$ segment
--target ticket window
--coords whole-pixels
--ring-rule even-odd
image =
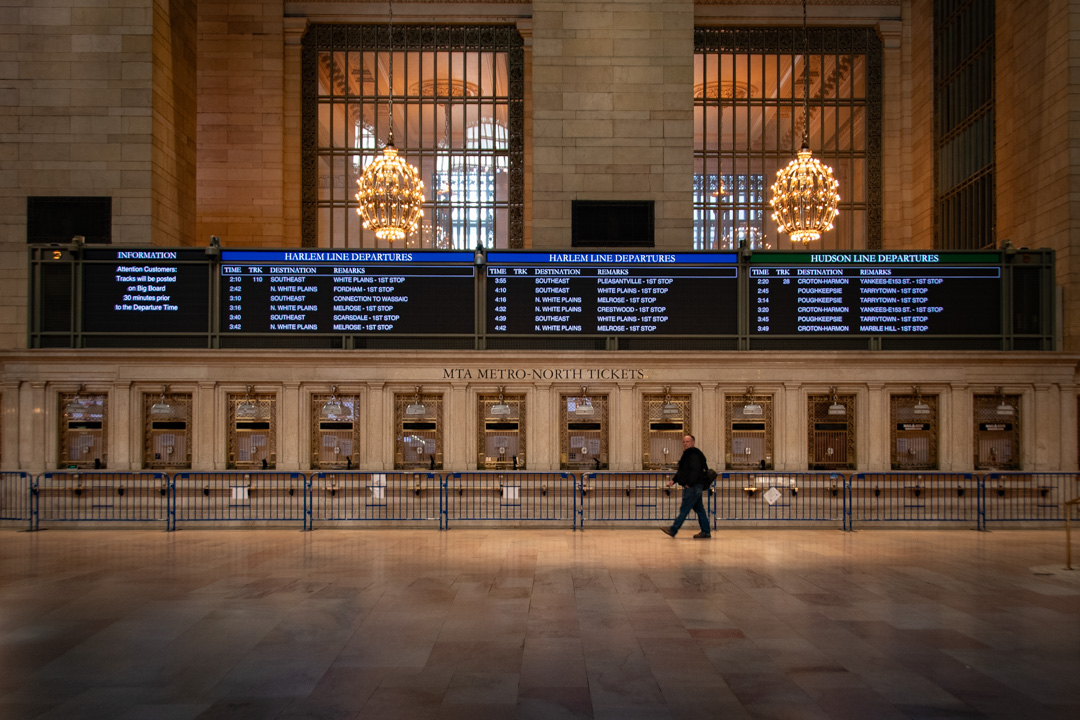
[[[107,468],[107,398],[106,394],[87,393],[81,388],[76,393],[59,393],[59,468]]]
[[[855,469],[855,395],[843,395],[832,392],[827,395],[812,395],[808,397],[809,423],[809,436],[808,463],[811,470],[836,470]]]
[[[588,395],[585,387],[580,395],[560,395],[560,440],[561,470],[600,470],[609,468],[608,417],[608,397],[603,395]]]
[[[773,469],[773,395],[754,394],[751,387],[746,394],[725,397],[725,423],[727,430],[727,451],[725,457],[725,468],[740,470],[757,469]]]
[[[143,467],[148,469],[191,468],[191,419],[192,397],[191,393],[171,393],[164,390],[160,393],[143,393],[144,434],[143,457]]]
[[[642,466],[644,470],[657,470],[668,471],[675,470],[683,450],[682,439],[686,434],[692,434],[690,426],[690,395],[674,395],[667,393],[661,395],[645,395],[643,399],[644,433]]]
[[[313,394],[311,398],[311,449],[310,464],[313,469],[351,469],[357,466],[358,460],[356,454],[359,443],[360,422],[358,416],[358,399],[356,395],[338,394],[336,386],[330,394]]]
[[[230,393],[227,397],[228,424],[227,449],[227,468],[232,469],[273,469],[276,465],[276,397],[272,394],[253,394],[250,390],[246,393]]]
[[[424,393],[418,388],[415,393],[399,393],[394,395],[395,449],[395,469],[410,470],[441,470],[443,466],[443,394]]]
[[[1020,396],[999,393],[992,395],[974,395],[973,402],[975,429],[975,458],[974,467],[978,470],[1020,470]]]
[[[938,396],[924,396],[917,393],[908,395],[892,395],[890,401],[891,441],[891,466],[893,470],[932,470],[938,468]]]
[[[497,395],[482,395],[478,396],[480,426],[478,458],[478,469],[483,470],[506,469],[526,469],[525,424],[525,395],[506,395],[501,392]]]

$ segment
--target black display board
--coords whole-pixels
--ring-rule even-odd
[[[82,292],[82,330],[89,333],[206,333],[209,329],[210,305],[208,260],[203,249],[131,249],[110,247],[106,248],[84,248],[83,253]]]
[[[997,253],[770,253],[751,256],[749,271],[749,331],[751,335],[897,335],[997,335],[1002,333],[1002,267]]]
[[[567,335],[588,334],[611,335],[735,335],[738,331],[738,277],[737,256],[732,253],[580,253],[492,252],[487,255],[486,284],[486,328],[488,335]]]
[[[475,279],[474,254],[462,252],[350,251],[222,251],[220,270],[220,333],[225,334],[254,333],[290,334],[297,333],[354,334],[473,334],[475,330]]]

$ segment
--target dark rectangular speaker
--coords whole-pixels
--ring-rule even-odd
[[[27,196],[27,243],[70,243],[75,236],[83,236],[85,243],[111,243],[111,197],[87,196]]]
[[[654,248],[654,201],[601,201],[573,200],[572,205],[572,229],[571,246],[576,247],[643,248]]]

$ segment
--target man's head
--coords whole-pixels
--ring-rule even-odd
[[[684,450],[695,446],[695,437],[689,434],[684,436],[682,441]]]

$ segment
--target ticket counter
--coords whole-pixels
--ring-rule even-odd
[[[358,400],[355,395],[339,394],[336,385],[329,395],[317,394],[311,396],[311,469],[352,469],[357,463],[356,453],[359,443],[360,422],[357,414]]]
[[[1021,420],[1019,395],[1007,395],[1001,392],[999,387],[997,394],[989,395],[974,395],[973,402],[975,433],[975,451],[974,466],[976,470],[1020,470],[1020,438]]]
[[[253,394],[250,385],[246,393],[228,393],[227,398],[227,469],[275,469],[277,456],[276,447],[276,396],[272,394]]]
[[[497,470],[514,469],[521,470],[526,468],[525,421],[525,395],[505,395],[501,389],[497,395],[484,394],[478,395],[478,415],[479,419],[478,456],[477,469],[482,470]]]
[[[812,395],[808,396],[809,428],[808,462],[810,470],[846,470],[855,469],[855,395],[838,395],[833,387],[829,395]]]
[[[188,393],[170,393],[166,385],[160,393],[143,393],[144,438],[142,466],[147,469],[185,469],[191,467],[191,423],[192,395]]]
[[[107,434],[108,404],[106,394],[86,393],[81,386],[76,393],[59,393],[59,451],[58,468],[107,468],[108,450]]]
[[[936,395],[924,396],[917,392],[906,395],[891,395],[890,400],[891,445],[891,469],[896,470],[931,470],[939,468],[938,445],[938,399]]]
[[[642,469],[647,470],[674,471],[683,452],[682,439],[686,434],[692,434],[690,423],[691,398],[689,394],[672,394],[666,389],[664,395],[643,395],[643,448]]]
[[[732,470],[773,469],[773,395],[756,394],[751,386],[743,396],[734,395],[725,397],[725,414],[726,442],[725,467]]]
[[[604,395],[589,395],[587,387],[583,387],[580,395],[564,394],[560,396],[560,468],[566,470],[586,471],[609,469],[609,426],[608,397]]]
[[[394,397],[395,446],[394,467],[400,470],[441,470],[443,466],[443,394],[425,393],[418,386],[415,393],[397,393]]]

